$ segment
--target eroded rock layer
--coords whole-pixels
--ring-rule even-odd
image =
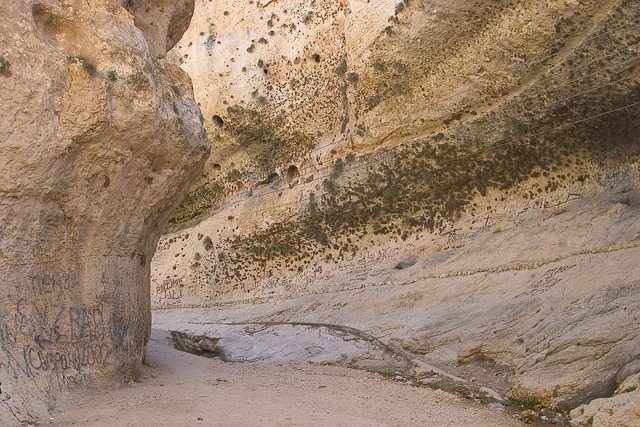
[[[158,307],[205,306],[215,304],[249,304],[293,300],[290,312],[264,314],[269,308],[244,308],[256,318],[315,321],[356,323],[368,332],[396,330],[385,335],[403,348],[444,361],[490,360],[512,370],[510,395],[531,406],[550,405],[570,407],[614,392],[617,372],[637,357],[638,330],[632,307],[637,307],[637,266],[622,261],[637,254],[637,206],[640,106],[640,3],[632,1],[396,1],[335,0],[230,2],[197,2],[192,26],[168,57],[194,76],[196,97],[203,110],[205,125],[216,144],[204,178],[194,187],[171,222],[175,230],[184,229],[163,239],[152,273],[152,302]],[[608,262],[601,277],[592,262]],[[380,301],[376,292],[385,292],[396,293]],[[605,324],[617,332],[606,338]],[[469,245],[469,251],[446,261]],[[507,241],[500,234],[510,229]]]
[[[137,19],[117,1],[8,1],[0,8],[0,154],[2,174],[0,185],[0,265],[4,274],[0,295],[0,424],[9,425],[46,419],[57,395],[79,387],[105,385],[133,379],[144,356],[150,331],[149,266],[159,237],[172,209],[199,174],[210,148],[187,74],[178,68],[158,59],[145,38],[154,38],[135,26]],[[167,10],[166,22],[175,12]]]
[[[396,209],[385,216],[398,216],[399,210],[427,225],[450,221],[468,205],[468,200],[492,189],[510,189],[519,184],[518,194],[534,198],[555,189],[583,181],[616,150],[621,155],[635,131],[637,112],[637,5],[632,2],[561,1],[535,2],[524,1],[476,2],[453,1],[377,2],[327,0],[302,2],[284,0],[276,2],[197,2],[194,23],[169,57],[194,77],[197,100],[204,111],[205,125],[216,144],[204,178],[195,186],[172,221],[176,228],[205,217],[227,197],[242,190],[264,186],[273,175],[313,187],[328,179],[326,187],[312,190],[318,196],[326,191],[341,194],[355,188],[361,197],[353,203],[380,199],[378,182],[393,183],[385,194],[383,210]],[[389,221],[370,209],[358,208],[359,224]],[[334,174],[331,162],[347,160],[357,177],[340,177],[340,163]],[[367,171],[367,167],[384,162],[387,169]],[[415,207],[414,199],[426,201]]]

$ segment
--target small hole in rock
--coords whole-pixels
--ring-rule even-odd
[[[286,172],[286,176],[289,180],[294,179],[294,178],[299,176],[299,172],[298,168],[294,165],[290,165],[287,170]]]
[[[218,127],[223,127],[224,123],[224,120],[218,115],[214,115],[212,119],[214,124]]]

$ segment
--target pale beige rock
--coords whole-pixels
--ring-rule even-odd
[[[615,380],[619,383],[623,383],[626,379],[640,372],[640,356],[639,358],[630,362],[623,367],[618,373]]]
[[[154,57],[142,33],[134,24],[135,18],[115,1],[77,2],[8,0],[0,11],[0,159],[1,163],[0,200],[0,267],[4,273],[0,296],[0,360],[1,384],[0,425],[46,420],[57,395],[82,387],[110,386],[135,377],[144,358],[150,327],[149,296],[149,264],[159,237],[171,211],[189,185],[198,176],[210,148],[187,75],[176,67]]]
[[[599,57],[598,52],[578,53],[573,49],[585,41],[616,3],[612,1],[482,1],[452,0],[447,2],[382,0],[375,1],[343,0],[248,2],[223,0],[197,3],[192,25],[168,57],[193,76],[196,98],[202,108],[207,130],[215,145],[204,176],[174,219],[178,225],[206,217],[208,212],[237,190],[257,185],[274,172],[284,177],[292,165],[304,175],[327,176],[326,163],[349,152],[365,153],[372,149],[414,139],[423,140],[454,129],[461,123],[472,122],[500,106],[512,102],[485,126],[477,123],[470,133],[485,144],[528,128],[534,134],[539,124],[529,119],[549,114],[559,100],[584,91],[612,80],[576,80],[587,66],[581,59]],[[603,69],[625,60],[616,57],[611,64],[602,63]],[[462,132],[457,132],[452,144],[461,143]],[[519,101],[529,88],[535,95]],[[542,112],[534,104],[545,102]],[[569,57],[572,65],[563,62]]]
[[[609,398],[597,399],[587,405],[583,405],[571,411],[571,427],[635,427],[640,425],[640,392],[638,389],[640,386],[640,374],[636,374],[626,379],[618,388],[614,396]]]
[[[148,44],[149,48],[151,54],[160,58],[164,58],[167,52],[175,46],[189,26],[194,10],[194,0],[182,0],[178,1],[172,0],[157,1],[147,0],[121,0],[121,2],[135,17],[135,25],[142,31]]]
[[[572,407],[613,393],[618,372],[638,354],[638,197],[638,122],[637,24],[640,19],[640,3],[629,1],[360,1],[319,0],[311,3],[286,0],[245,3],[222,0],[197,3],[192,26],[168,57],[193,75],[206,126],[217,143],[205,177],[190,193],[172,225],[189,228],[162,239],[152,270],[152,303],[157,309],[199,307],[190,319],[206,332],[200,322],[261,320],[339,323],[373,333],[460,378],[478,377],[486,369],[499,374],[506,384],[477,382],[528,405]],[[180,319],[186,312],[168,310],[159,315],[188,329],[194,326]],[[403,269],[393,268],[412,258],[416,263]]]
[[[287,321],[321,322],[356,327],[414,354],[416,359],[466,380],[486,373],[476,384],[532,406],[559,406],[567,408],[613,393],[618,371],[635,357],[640,340],[637,329],[640,301],[637,260],[640,253],[639,190],[625,190],[563,204],[561,211],[538,214],[529,220],[480,232],[459,234],[460,246],[442,251],[435,249],[444,242],[428,238],[413,241],[408,249],[403,242],[372,245],[351,261],[337,264],[328,261],[298,273],[248,285],[245,289],[218,291],[225,283],[193,266],[196,257],[208,270],[219,267],[218,252],[206,250],[198,235],[207,236],[224,222],[229,211],[182,232],[163,237],[152,266],[152,297],[155,323],[160,327],[225,337],[246,350],[240,355],[252,361],[264,353],[288,352],[293,338],[260,342],[253,335],[216,329],[218,322]],[[401,271],[394,267],[410,254],[419,255],[417,264]],[[504,375],[506,384],[491,384],[497,374]],[[207,280],[216,281],[219,287],[206,286]],[[415,370],[420,375],[433,370]]]

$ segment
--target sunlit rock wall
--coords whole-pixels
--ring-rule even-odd
[[[157,308],[290,302],[293,306],[268,318],[354,323],[368,330],[395,330],[387,338],[417,352],[462,362],[484,357],[510,366],[512,395],[520,401],[570,406],[613,391],[616,371],[635,358],[638,339],[631,307],[636,306],[637,270],[616,262],[616,257],[633,257],[637,249],[636,196],[639,181],[640,81],[638,70],[640,3],[632,1],[385,1],[196,1],[193,24],[167,57],[192,75],[205,126],[216,143],[204,178],[194,186],[170,224],[176,232],[162,238],[152,269],[152,302]],[[591,253],[613,253],[599,259],[606,267],[579,257]],[[612,200],[597,203],[590,200],[603,193]],[[601,326],[607,324],[617,332],[612,337]],[[621,215],[628,227],[607,231],[621,223]],[[501,272],[515,270],[508,282]],[[377,298],[388,292],[398,300]],[[583,262],[584,268],[562,269]],[[413,306],[412,294],[423,298]],[[498,293],[505,299],[485,300]]]
[[[325,262],[331,266],[366,254],[362,251],[374,243],[403,242],[460,231],[469,233],[507,221],[518,221],[528,213],[633,180],[634,172],[624,171],[637,160],[639,120],[638,33],[639,5],[631,1],[506,1],[384,1],[245,1],[197,1],[192,26],[168,56],[193,76],[196,98],[203,111],[205,125],[215,144],[204,178],[194,186],[170,223],[175,230],[208,218],[209,227],[194,233],[202,247],[196,258],[173,260],[177,271],[190,272],[182,279],[198,288],[194,303],[225,293],[260,288],[267,280],[313,273]],[[161,273],[176,281],[175,270]],[[180,242],[166,246],[179,252]],[[202,245],[206,236],[213,242]]]
[[[81,387],[106,386],[135,378],[142,362],[150,332],[149,267],[159,237],[170,214],[191,183],[198,178],[210,148],[187,74],[158,57],[159,51],[152,46],[162,37],[136,28],[136,18],[121,4],[114,1],[7,1],[0,10],[0,161],[2,176],[0,184],[0,263],[4,276],[0,294],[0,424],[9,425],[46,419],[57,395]]]

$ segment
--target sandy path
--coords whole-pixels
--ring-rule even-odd
[[[63,412],[56,414],[51,425],[58,426],[78,425],[91,426],[325,426],[471,426],[515,427],[524,425],[511,416],[498,411],[489,409],[445,392],[409,386],[366,372],[331,366],[314,365],[307,363],[224,363],[217,359],[209,359],[175,351],[166,331],[154,330],[149,347],[148,362],[153,367],[145,367],[141,381],[119,390],[86,395],[64,405]]]

